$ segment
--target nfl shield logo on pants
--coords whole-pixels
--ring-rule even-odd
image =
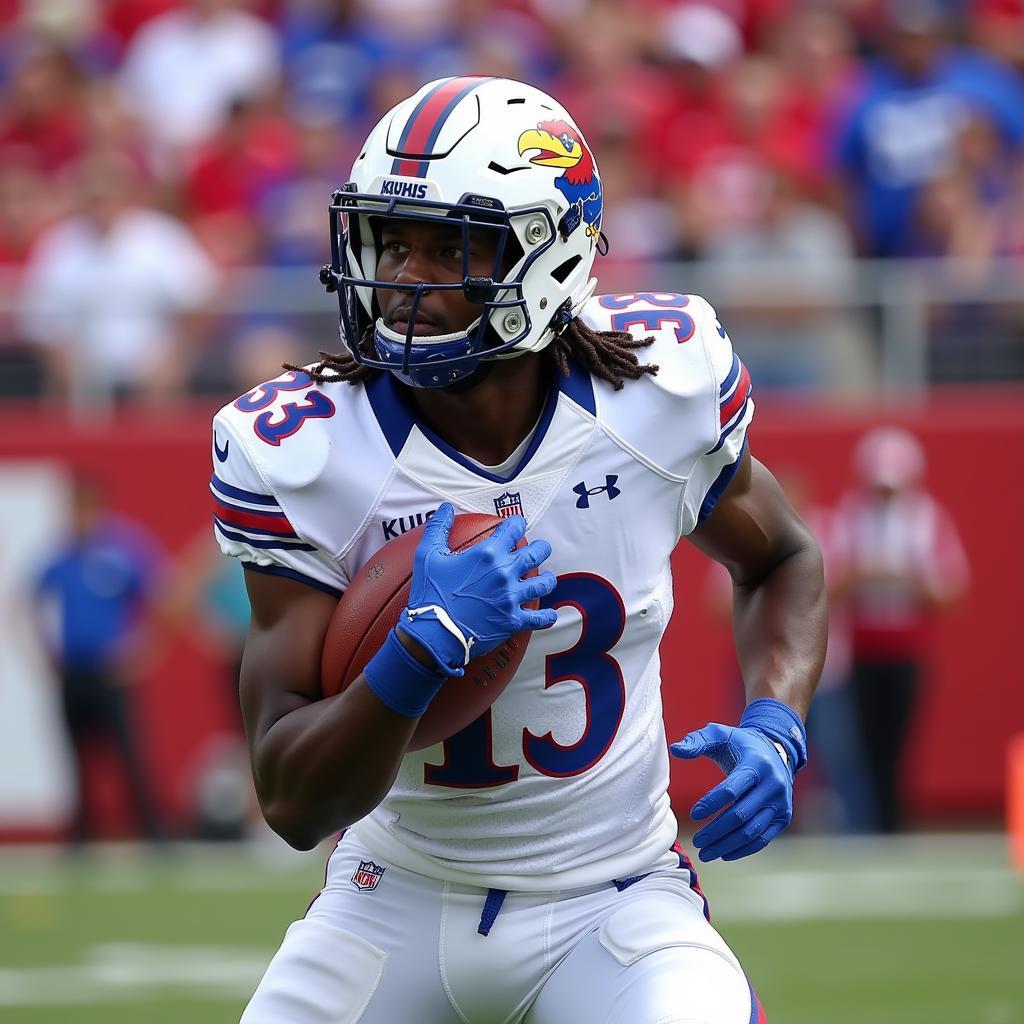
[[[524,515],[521,500],[521,493],[507,491],[493,500],[496,514],[503,519],[514,515]]]
[[[357,889],[367,891],[375,889],[385,870],[385,866],[380,866],[371,861],[360,861],[359,865],[353,875],[351,880]]]

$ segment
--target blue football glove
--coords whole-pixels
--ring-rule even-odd
[[[523,604],[551,593],[557,584],[555,577],[549,570],[524,580],[525,574],[545,561],[552,554],[549,542],[535,539],[520,550],[516,546],[527,530],[523,516],[509,516],[486,538],[458,552],[450,552],[447,538],[455,516],[453,505],[446,501],[427,522],[415,555],[408,607],[401,614],[397,628],[415,639],[437,662],[439,670],[448,675],[460,675],[471,659],[496,647],[515,632],[551,627],[558,617],[554,609],[524,609]]]
[[[697,822],[717,814],[693,836],[701,861],[736,860],[760,851],[789,825],[793,810],[793,782],[795,774],[806,762],[806,735],[802,721],[791,708],[777,700],[763,698],[750,703],[736,728],[712,722],[669,747],[672,755],[685,759],[707,756],[721,768],[727,777],[697,801],[691,811],[691,818]]]

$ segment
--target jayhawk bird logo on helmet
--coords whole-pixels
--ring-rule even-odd
[[[530,162],[539,166],[564,168],[564,173],[554,180],[555,185],[572,205],[577,207],[588,234],[595,238],[599,235],[602,212],[602,190],[591,153],[578,132],[563,121],[542,121],[534,129],[523,132],[517,141],[520,155],[537,150],[537,155],[530,158]]]

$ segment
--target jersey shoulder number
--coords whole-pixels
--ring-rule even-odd
[[[651,338],[651,345],[635,350],[640,361],[658,365],[657,373],[604,398],[601,414],[606,426],[662,472],[686,484],[686,496],[680,520],[682,533],[688,532],[713,509],[715,501],[728,482],[727,469],[739,461],[753,409],[750,378],[714,308],[701,296],[667,292],[637,292],[593,297],[583,310],[583,319],[596,331],[627,331],[637,339]]]
[[[254,436],[264,444],[279,447],[283,440],[297,433],[308,420],[334,417],[336,410],[334,402],[315,386],[308,373],[292,370],[274,380],[261,384],[235,401],[232,406],[239,412],[252,417],[251,423]]]

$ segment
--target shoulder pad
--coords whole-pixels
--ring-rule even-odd
[[[686,483],[686,497],[681,516],[681,532],[687,532],[709,514],[726,483],[719,479],[725,469],[738,462],[753,411],[749,378],[712,306],[701,296],[654,292],[597,296],[585,305],[581,318],[596,331],[629,331],[635,338],[651,338],[651,345],[634,351],[641,362],[657,364],[657,373],[626,384],[619,392],[601,389],[601,424],[644,461],[668,477]]]
[[[256,387],[220,410],[214,421],[214,490],[219,482],[238,492],[233,500],[246,511],[266,506],[271,516],[282,516],[288,529],[285,537],[265,538],[254,532],[237,531],[236,543],[261,539],[259,564],[267,564],[285,552],[302,552],[304,565],[314,561],[321,572],[308,572],[319,580],[328,575],[339,590],[347,584],[341,558],[359,530],[384,480],[391,474],[394,460],[367,405],[363,388],[341,383],[315,385],[307,373],[291,371]],[[267,519],[236,518],[235,523],[245,522],[264,527],[271,525]],[[226,549],[228,553],[247,557],[253,553]],[[270,546],[281,539],[288,547]]]

